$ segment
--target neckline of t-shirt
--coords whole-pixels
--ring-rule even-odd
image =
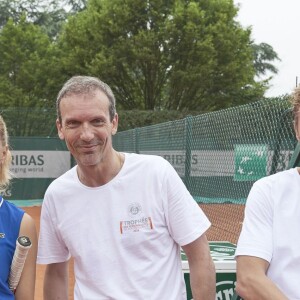
[[[90,187],[86,185],[83,184],[79,179],[77,171],[77,164],[75,168],[75,173],[74,175],[77,182],[83,187],[90,190],[104,189],[118,181],[120,177],[121,177],[127,164],[128,153],[122,152],[120,153],[124,154],[124,161],[122,166],[118,174],[108,182],[106,184],[96,187]]]
[[[1,207],[4,201],[4,200],[0,195],[0,207]]]

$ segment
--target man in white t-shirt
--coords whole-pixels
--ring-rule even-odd
[[[205,233],[210,226],[210,222],[196,203],[171,165],[161,157],[116,152],[112,146],[112,136],[117,132],[118,116],[116,112],[114,95],[109,87],[97,78],[84,76],[76,76],[68,80],[58,94],[57,105],[58,118],[56,123],[60,139],[64,139],[69,150],[76,160],[77,165],[51,183],[46,192],[42,208],[38,258],[38,263],[47,264],[44,283],[44,300],[55,299],[68,299],[68,263],[70,256],[74,258],[75,285],[74,292],[75,300],[95,300],[106,299],[129,300],[154,299],[186,300],[186,290],[181,268],[180,247],[185,251],[189,261],[191,286],[194,299],[215,299],[215,272]]]
[[[237,293],[244,299],[262,299],[282,300],[286,299],[293,300],[300,299],[299,279],[300,277],[300,210],[300,168],[293,168],[258,180],[253,186],[249,194],[246,204],[244,221],[241,234],[239,238],[236,251],[237,267]],[[296,88],[292,98],[295,129],[297,140],[300,141],[300,124],[299,120],[300,108],[300,88]]]

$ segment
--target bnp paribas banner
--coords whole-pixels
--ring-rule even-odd
[[[71,168],[74,163],[72,163],[71,155],[67,149],[64,142],[57,138],[11,138],[10,141],[12,153],[12,162],[11,171],[13,175],[13,179],[9,187],[5,192],[3,196],[8,200],[18,200],[43,199],[45,191],[50,183],[55,179]]]

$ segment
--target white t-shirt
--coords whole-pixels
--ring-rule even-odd
[[[186,299],[186,290],[181,267],[180,246],[189,244],[202,235],[211,224],[185,187],[182,181],[173,168],[167,161],[160,157],[147,155],[125,154],[125,162],[119,174],[108,183],[96,188],[87,187],[79,181],[75,167],[51,183],[46,193],[42,208],[38,260],[38,264],[49,264],[67,261],[70,256],[74,257],[75,278],[75,300],[115,299],[120,300],[163,299],[182,300]]]
[[[300,280],[300,177],[296,168],[285,171],[260,179],[253,185],[246,203],[245,213],[245,217],[241,234],[237,245],[236,256],[243,255],[255,256],[264,259],[270,263],[267,273],[267,275],[289,299],[300,299],[299,278]]]

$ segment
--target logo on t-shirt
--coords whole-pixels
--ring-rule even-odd
[[[142,208],[140,204],[136,202],[132,202],[129,206],[128,205],[127,212],[129,216],[129,219],[120,221],[120,230],[121,234],[128,233],[140,232],[141,231],[145,232],[153,230],[153,225],[151,217],[145,217],[143,213]]]
[[[128,212],[130,217],[135,217],[139,216],[142,212],[142,208],[140,204],[135,202],[133,203],[131,203],[128,208]]]
[[[0,238],[5,238],[5,233],[0,233]]]
[[[142,231],[145,232],[153,230],[153,226],[151,217],[141,217],[141,218],[133,220],[125,221],[120,221],[120,232],[121,234],[138,232]]]

